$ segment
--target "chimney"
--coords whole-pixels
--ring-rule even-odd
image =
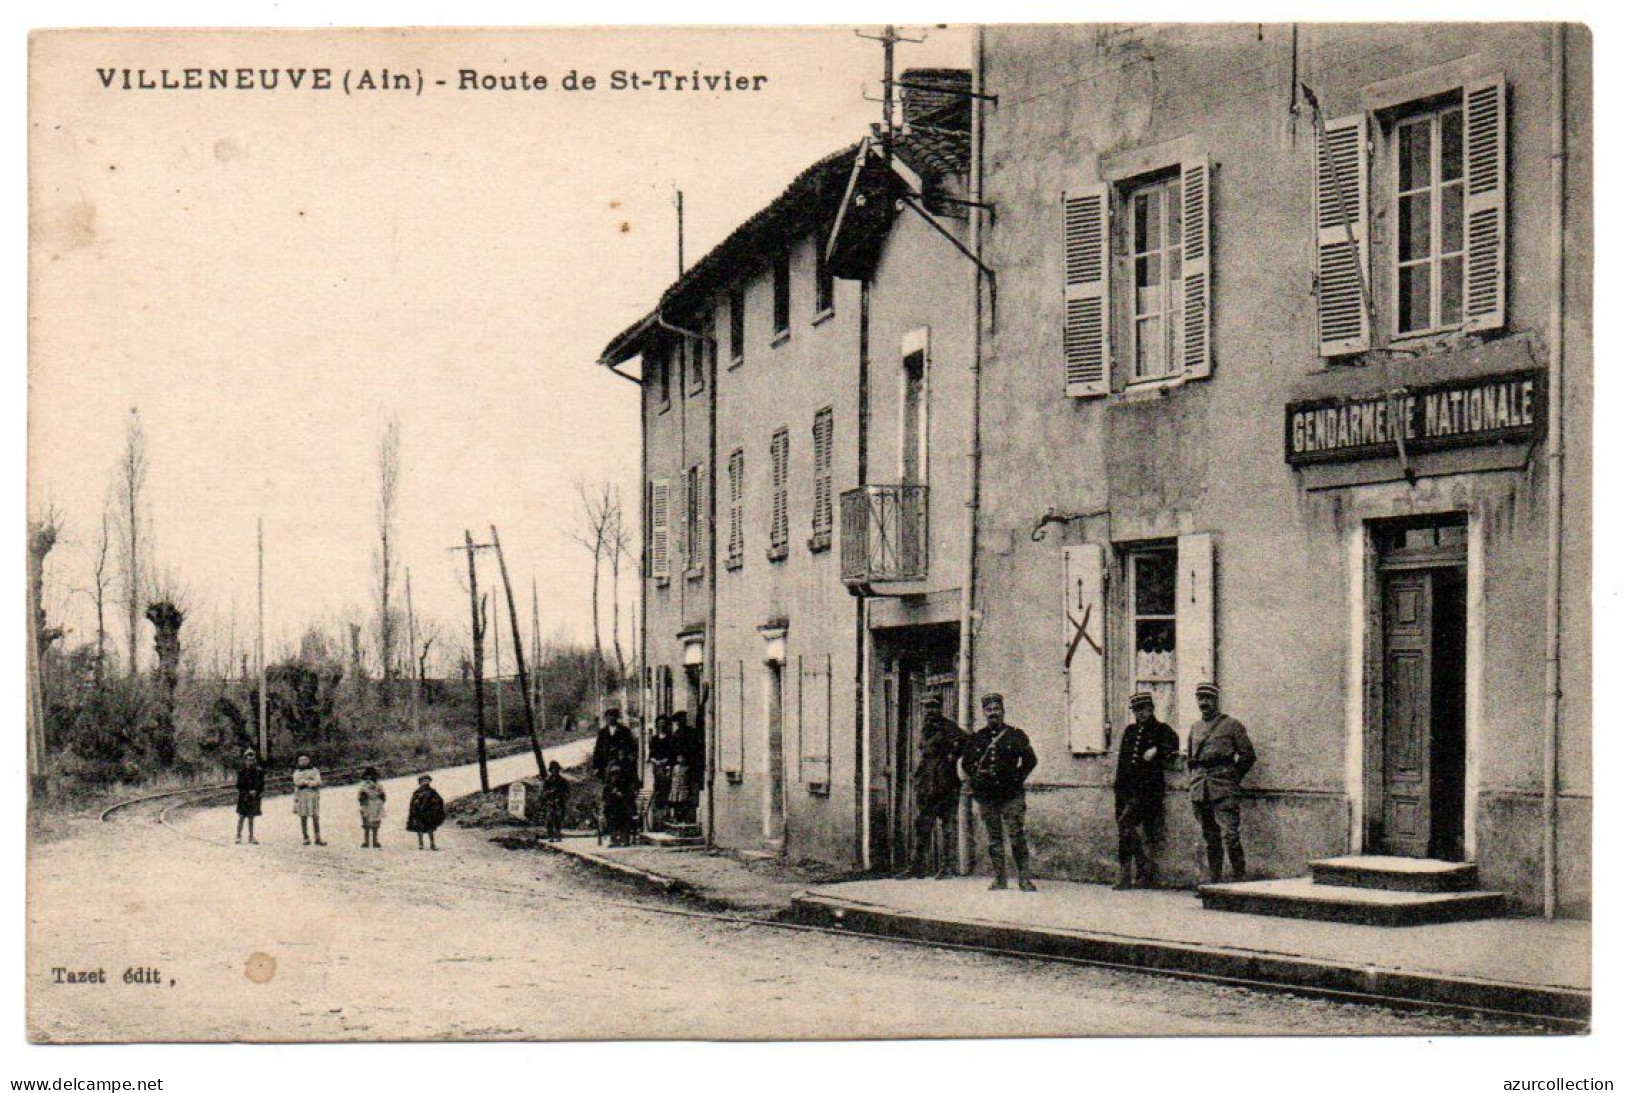
[[[953,108],[965,108],[969,100],[965,95],[955,93],[955,89],[967,92],[971,89],[971,72],[967,69],[943,68],[915,68],[904,70],[900,77],[901,83],[932,87],[941,87],[949,90],[920,90],[909,87],[902,88],[901,97],[903,125],[924,123],[946,128],[963,127],[966,123]],[[932,115],[939,115],[929,121]]]

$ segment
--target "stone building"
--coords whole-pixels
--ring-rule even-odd
[[[1590,894],[1591,52],[1585,29],[1547,25],[1250,25],[989,27],[980,49],[983,87],[998,99],[982,113],[984,198],[996,210],[982,252],[998,278],[997,310],[985,330],[973,685],[1000,692],[1041,755],[1028,806],[1040,874],[1103,880],[1115,872],[1110,756],[1133,690],[1150,689],[1163,718],[1187,735],[1198,682],[1217,681],[1227,711],[1248,725],[1261,758],[1249,781],[1243,816],[1252,866],[1262,876],[1299,875],[1312,858],[1363,852],[1477,862],[1481,881],[1526,909],[1587,914]],[[1199,878],[1196,825],[1177,794],[1170,796],[1167,866],[1175,881]]]

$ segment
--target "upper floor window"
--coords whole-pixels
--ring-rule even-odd
[[[819,317],[834,311],[834,278],[828,268],[826,257],[826,247],[827,241],[814,236],[815,258],[815,278],[816,290],[815,311]]]
[[[782,250],[775,255],[772,270],[773,304],[773,327],[775,338],[788,334],[790,327],[791,303],[791,279],[790,254],[788,250]]]
[[[737,366],[743,362],[745,355],[745,302],[746,296],[744,284],[736,285],[730,290],[728,307],[729,313],[729,334],[730,367]]]
[[[699,338],[685,338],[685,355],[688,360],[687,394],[692,395],[703,393],[715,347],[715,314],[707,312],[699,324],[697,332],[703,336]]]
[[[1126,194],[1128,238],[1126,242],[1132,279],[1129,328],[1131,372],[1130,381],[1162,379],[1181,371],[1183,336],[1183,286],[1180,181],[1176,175],[1134,187]]]
[[[697,464],[688,469],[686,476],[682,517],[684,528],[684,568],[687,575],[694,576],[703,572],[706,548],[705,537],[705,469]]]
[[[812,507],[812,532],[808,548],[815,552],[829,549],[832,541],[833,519],[833,408],[827,406],[816,413],[812,431],[814,469]]]
[[[1454,66],[1436,73],[1413,74],[1363,90],[1368,112],[1323,121],[1316,135],[1314,169],[1315,283],[1319,354],[1330,359],[1360,353],[1388,340],[1494,330],[1506,326],[1507,234],[1507,86],[1499,73],[1464,79]],[[1387,210],[1383,217],[1373,218],[1373,209]]]
[[[1407,117],[1396,125],[1395,156],[1397,161],[1395,275],[1397,332],[1400,336],[1434,332],[1459,326],[1462,320],[1465,246],[1464,219],[1465,193],[1462,108],[1457,104]]]
[[[655,374],[655,384],[659,409],[663,411],[669,408],[671,400],[672,373],[677,364],[679,350],[670,346],[664,346],[652,355],[652,364]]]
[[[788,512],[789,451],[789,431],[782,427],[773,434],[770,447],[772,499],[770,533],[767,557],[771,560],[781,560],[788,556],[789,525]]]
[[[726,556],[728,569],[736,569],[744,564],[744,516],[743,512],[745,459],[743,448],[736,448],[730,454],[728,462],[729,496],[729,529]]]

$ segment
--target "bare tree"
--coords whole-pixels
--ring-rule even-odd
[[[173,576],[167,575],[153,582],[154,589],[152,601],[146,606],[145,617],[153,624],[159,704],[152,732],[151,748],[159,762],[166,767],[173,763],[176,752],[175,712],[176,696],[182,661],[181,629],[190,612],[187,595]]]
[[[374,556],[378,613],[377,629],[382,700],[387,707],[392,700],[391,685],[397,674],[397,612],[391,603],[397,558],[397,511],[401,466],[399,422],[392,417],[386,423],[378,448],[377,545]]]
[[[591,553],[593,561],[591,593],[594,656],[600,663],[604,657],[601,633],[601,594],[603,571],[606,562],[614,562],[616,531],[620,518],[620,503],[618,490],[612,483],[602,482],[592,487],[578,481],[577,490],[580,506],[580,530],[571,534],[571,538]]]
[[[96,619],[96,651],[93,669],[93,678],[99,690],[103,682],[107,651],[106,608],[110,578],[110,556],[112,547],[109,506],[104,503],[101,514],[99,533],[93,547],[92,577],[94,582],[93,597]]]
[[[146,559],[150,549],[149,537],[150,520],[146,512],[145,491],[148,473],[148,461],[144,431],[138,409],[132,408],[127,420],[124,446],[114,470],[113,493],[115,506],[114,521],[117,534],[117,554],[122,578],[120,591],[127,621],[127,671],[132,679],[137,676],[139,663],[139,622],[145,606]]]
[[[62,515],[52,504],[28,523],[28,554],[30,591],[33,604],[33,623],[39,654],[44,657],[52,645],[62,637],[62,628],[48,625],[47,612],[44,604],[45,584],[45,564],[48,556],[61,539],[63,527]]]

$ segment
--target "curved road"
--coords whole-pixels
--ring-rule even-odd
[[[353,787],[324,792],[325,848],[302,847],[287,797],[268,798],[259,846],[233,846],[230,806],[178,811],[166,827],[149,820],[80,826],[74,835],[30,848],[28,1020],[31,1038],[45,1041],[926,1037],[987,1035],[1432,1034],[1528,1031],[1498,1020],[1392,1010],[1121,972],[660,914],[670,903],[634,893],[558,856],[503,850],[478,829],[442,828],[441,853],[419,852],[403,824],[413,778],[391,780],[382,851],[361,850]],[[473,765],[433,772],[447,800],[478,788]],[[491,763],[497,784],[533,772],[528,754]],[[69,972],[99,971],[107,983],[57,982]],[[592,746],[583,740],[556,750],[567,766]],[[121,981],[131,969],[154,969],[157,985]],[[615,898],[614,906],[581,901],[594,894]]]

